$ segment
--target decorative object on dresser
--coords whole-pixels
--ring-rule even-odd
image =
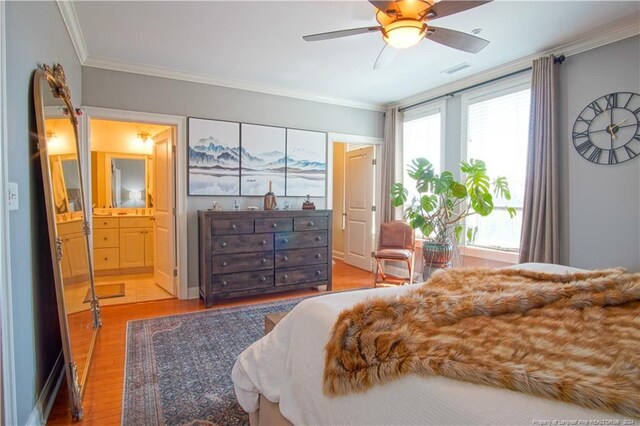
[[[264,210],[273,210],[277,209],[277,200],[275,195],[272,190],[272,181],[269,181],[269,189],[267,193],[265,194],[264,198],[264,202],[263,206]]]
[[[291,211],[252,211],[230,212],[199,211],[199,248],[200,294],[208,308],[216,300],[258,294],[277,292],[326,285],[329,291],[332,287],[332,272],[329,257],[332,237],[331,232],[332,210]]]
[[[310,195],[307,195],[306,199],[307,200],[303,201],[302,208],[305,210],[315,210],[315,204],[310,199]]]

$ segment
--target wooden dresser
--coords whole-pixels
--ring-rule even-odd
[[[332,274],[331,261],[331,234],[332,210],[292,210],[288,211],[251,211],[229,212],[199,211],[199,260],[200,294],[209,308],[215,300],[326,285],[330,291]]]

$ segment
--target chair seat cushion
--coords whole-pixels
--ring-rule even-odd
[[[380,259],[407,260],[411,258],[412,254],[412,250],[400,249],[383,249],[374,253],[374,257]]]

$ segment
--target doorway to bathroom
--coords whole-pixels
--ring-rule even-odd
[[[88,143],[90,150],[89,162],[93,229],[93,255],[96,280],[96,290],[102,306],[173,298],[178,296],[177,275],[176,179],[175,154],[177,130],[175,125],[105,119],[91,119],[88,123]],[[78,303],[84,303],[83,295],[78,295]]]

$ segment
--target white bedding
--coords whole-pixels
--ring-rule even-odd
[[[409,291],[414,286],[403,286],[332,294],[302,301],[269,334],[246,349],[238,358],[233,369],[232,376],[238,401],[247,413],[257,411],[259,394],[278,404],[282,415],[296,425],[444,425],[463,424],[510,425],[559,424],[553,420],[613,420],[613,423],[604,422],[576,423],[572,424],[624,424],[625,417],[611,413],[595,411],[571,404],[539,398],[521,393],[437,377],[408,376],[383,385],[379,385],[364,393],[332,398],[324,396],[322,392],[322,374],[324,366],[324,348],[336,319],[341,311],[367,298],[376,296],[393,297]],[[517,267],[553,272],[572,272],[578,269],[554,265],[538,264],[524,264]]]

